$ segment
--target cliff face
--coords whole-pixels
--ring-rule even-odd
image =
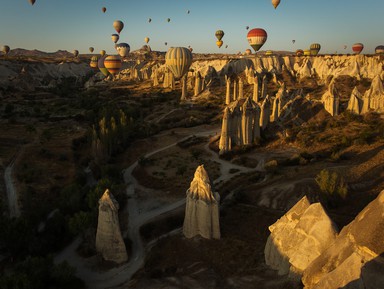
[[[119,206],[118,203],[110,192],[107,189],[101,198],[100,197],[99,204],[99,209],[98,224],[96,238],[96,250],[101,254],[104,259],[108,261],[112,261],[119,264],[124,262],[128,260],[125,244],[122,237],[119,224],[118,213]]]
[[[281,275],[289,274],[295,276],[300,276],[310,263],[323,253],[330,244],[335,240],[337,233],[337,229],[322,207],[320,203],[310,204],[307,198],[303,197],[300,201],[275,223],[269,227],[271,233],[267,241],[265,249],[265,260],[267,265],[276,270]]]
[[[187,195],[185,216],[183,228],[183,234],[188,238],[192,238],[197,235],[201,235],[203,238],[210,239],[220,239],[219,210],[220,195],[216,192],[212,192],[211,182],[207,173],[202,164],[196,170],[194,177],[186,194]]]
[[[306,289],[320,289],[325,288],[329,289],[344,288],[358,289],[363,288],[383,288],[384,280],[384,193],[383,190],[380,195],[366,207],[350,224],[343,228],[339,235],[332,245],[328,248],[306,268],[302,280]]]

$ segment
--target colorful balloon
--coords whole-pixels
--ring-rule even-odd
[[[111,38],[114,43],[117,43],[119,39],[119,35],[117,34],[113,34],[112,33]]]
[[[100,57],[98,61],[98,67],[100,71],[103,75],[107,77],[109,74],[109,72],[107,68],[105,67],[104,62],[107,56],[105,55],[101,57]]]
[[[125,57],[129,54],[130,50],[130,48],[129,44],[125,43],[118,43],[115,48],[116,48],[117,51],[120,56],[124,58]]]
[[[107,9],[105,8],[107,7],[102,7],[102,12],[105,13]]]
[[[250,30],[247,35],[247,38],[250,45],[255,51],[256,52],[263,46],[267,39],[267,33],[264,29],[260,28],[255,28],[251,30]]]
[[[94,48],[93,47],[89,47],[89,50],[92,54],[94,52]]]
[[[360,54],[364,47],[365,46],[361,43],[356,43],[352,45],[352,49],[355,54]]]
[[[193,52],[193,48],[191,47],[187,48],[191,51],[189,52]]]
[[[119,35],[120,33],[124,27],[124,23],[122,21],[118,20],[117,20],[113,22],[113,26],[115,30],[116,30]]]
[[[192,63],[192,59],[193,57],[191,52],[188,48],[182,47],[176,47],[174,48],[170,48],[167,52],[165,56],[165,62],[167,66],[172,72],[175,78],[178,79],[182,78],[188,71]]]
[[[115,75],[119,72],[122,66],[122,62],[120,56],[116,55],[110,55],[105,58],[104,63],[105,68],[107,69],[110,74]]]
[[[101,50],[100,53],[101,56],[103,57],[106,53],[106,51],[105,50]]]
[[[220,41],[223,37],[225,33],[224,32],[223,30],[217,30],[215,33],[216,38]]]
[[[296,56],[300,56],[299,57],[304,55],[304,51],[301,49],[297,49],[296,52]]]
[[[169,18],[167,18],[167,22],[170,22],[172,20]]]
[[[314,43],[310,45],[310,54],[313,56],[319,55],[318,54],[321,48],[321,45],[318,43]]]
[[[97,56],[92,56],[91,59],[90,63],[90,67],[97,70],[98,68],[98,60],[99,60]]]
[[[223,46],[223,41],[222,40],[218,40],[217,42],[216,40],[216,46],[217,44],[218,48],[221,48],[222,44]]]
[[[380,45],[375,48],[375,53],[377,54],[384,55],[384,45]]]
[[[150,38],[149,37],[145,37],[144,40],[147,44],[150,40]]]
[[[311,54],[311,50],[309,49],[305,49],[304,52],[304,56],[310,56]]]
[[[280,3],[280,0],[273,0],[271,1],[274,8],[276,9]]]
[[[33,4],[34,6],[35,0],[29,0],[29,2],[32,6]]]
[[[7,45],[4,45],[2,48],[2,52],[6,55],[9,53],[10,49],[11,48]]]

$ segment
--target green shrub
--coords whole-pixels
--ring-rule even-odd
[[[324,198],[328,205],[334,206],[338,204],[342,200],[346,199],[348,192],[347,185],[345,184],[344,179],[335,172],[331,172],[325,169],[324,169],[316,176],[315,180],[319,187]]]

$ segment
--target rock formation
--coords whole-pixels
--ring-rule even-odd
[[[221,135],[219,143],[220,154],[230,151],[234,145],[240,146],[253,144],[256,140],[260,138],[260,107],[250,98],[239,100],[237,100],[226,107],[224,112]]]
[[[281,218],[275,223],[269,227],[271,233],[267,241],[265,248],[265,263],[273,269],[278,270],[279,275],[289,274],[293,277],[300,276],[305,269],[333,243],[337,235],[337,229],[329,217],[324,210],[320,203],[310,204],[306,196],[304,197],[295,205]]]
[[[382,191],[376,199],[366,206],[362,212],[348,225],[344,227],[335,241],[316,259],[306,268],[302,280],[306,289],[321,289],[325,288],[329,289],[344,288],[352,289],[369,288],[383,288],[384,282],[384,219],[384,191]]]
[[[357,88],[358,87],[355,87],[352,92],[348,103],[347,110],[348,110],[356,114],[360,114],[362,109],[363,101],[361,97],[361,95]]]
[[[226,76],[225,75],[226,83],[226,96],[225,100],[226,99],[225,103],[226,105],[230,104],[231,100],[230,89],[231,85],[231,81],[230,77]]]
[[[384,112],[384,90],[382,80],[379,74],[377,76],[373,78],[371,85],[371,86],[365,93],[363,97],[363,107],[361,113],[363,114],[368,112],[371,110],[378,112]]]
[[[100,199],[99,202],[99,211],[97,231],[96,238],[96,250],[102,255],[103,259],[108,261],[112,261],[119,264],[125,262],[128,258],[126,248],[121,233],[119,224],[118,213],[119,205],[118,203],[108,189],[107,189]]]
[[[244,98],[244,84],[242,79],[240,76],[239,80],[238,95],[238,99],[240,99]]]
[[[209,239],[220,239],[219,210],[220,197],[218,193],[212,191],[212,186],[208,175],[202,164],[196,170],[192,181],[189,188],[186,193],[186,208],[183,229],[183,233],[185,237],[190,238],[200,235],[204,238]]]
[[[201,76],[199,72],[198,71],[195,75],[195,81],[194,92],[194,96],[196,96],[200,94],[202,90],[202,81]]]
[[[257,103],[259,102],[259,79],[257,75],[254,79],[253,85],[254,83],[253,92],[253,101]]]
[[[271,106],[269,98],[269,96],[266,96],[261,106],[260,121],[260,128],[264,130],[270,121],[271,110]]]
[[[339,114],[339,97],[334,84],[334,80],[333,78],[328,87],[328,90],[323,94],[322,99],[321,99],[325,109],[333,116],[335,116]]]

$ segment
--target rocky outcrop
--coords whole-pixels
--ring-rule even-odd
[[[328,87],[328,89],[323,95],[321,100],[324,105],[324,108],[333,116],[335,116],[339,114],[339,103],[340,101],[339,96],[335,87],[334,79],[333,78]]]
[[[213,192],[211,183],[208,175],[202,164],[196,170],[192,181],[189,188],[186,193],[186,207],[183,231],[184,236],[188,238],[192,238],[199,235],[207,239],[220,239],[219,208],[220,197],[217,192]]]
[[[273,269],[278,270],[278,274],[282,275],[289,274],[293,277],[300,276],[305,269],[333,243],[337,235],[338,230],[323,208],[320,203],[310,204],[306,196],[304,197],[281,218],[275,223],[269,227],[271,233],[267,241],[265,249],[265,263]]]
[[[103,258],[108,261],[112,261],[119,264],[127,261],[128,257],[124,241],[122,237],[120,229],[118,216],[119,204],[111,193],[107,189],[100,199],[99,202],[99,211],[97,231],[96,238],[96,250],[100,253]]]
[[[351,111],[351,112],[356,114],[360,114],[362,109],[363,101],[361,97],[361,95],[357,88],[358,87],[355,87],[352,92],[350,98],[348,102],[347,110]]]
[[[328,248],[306,268],[302,280],[306,289],[321,289],[325,288],[329,289],[346,288],[351,289],[372,288],[383,288],[384,280],[384,195],[383,190],[378,197],[364,208],[364,209],[350,224],[343,228],[339,235],[332,245]]]
[[[384,112],[384,92],[383,83],[381,78],[378,74],[372,81],[371,86],[365,93],[363,97],[363,105],[361,113],[363,114],[369,112],[369,111]]]
[[[262,130],[263,130],[266,128],[270,121],[271,111],[271,105],[270,100],[268,94],[261,105],[261,110],[259,124]]]

